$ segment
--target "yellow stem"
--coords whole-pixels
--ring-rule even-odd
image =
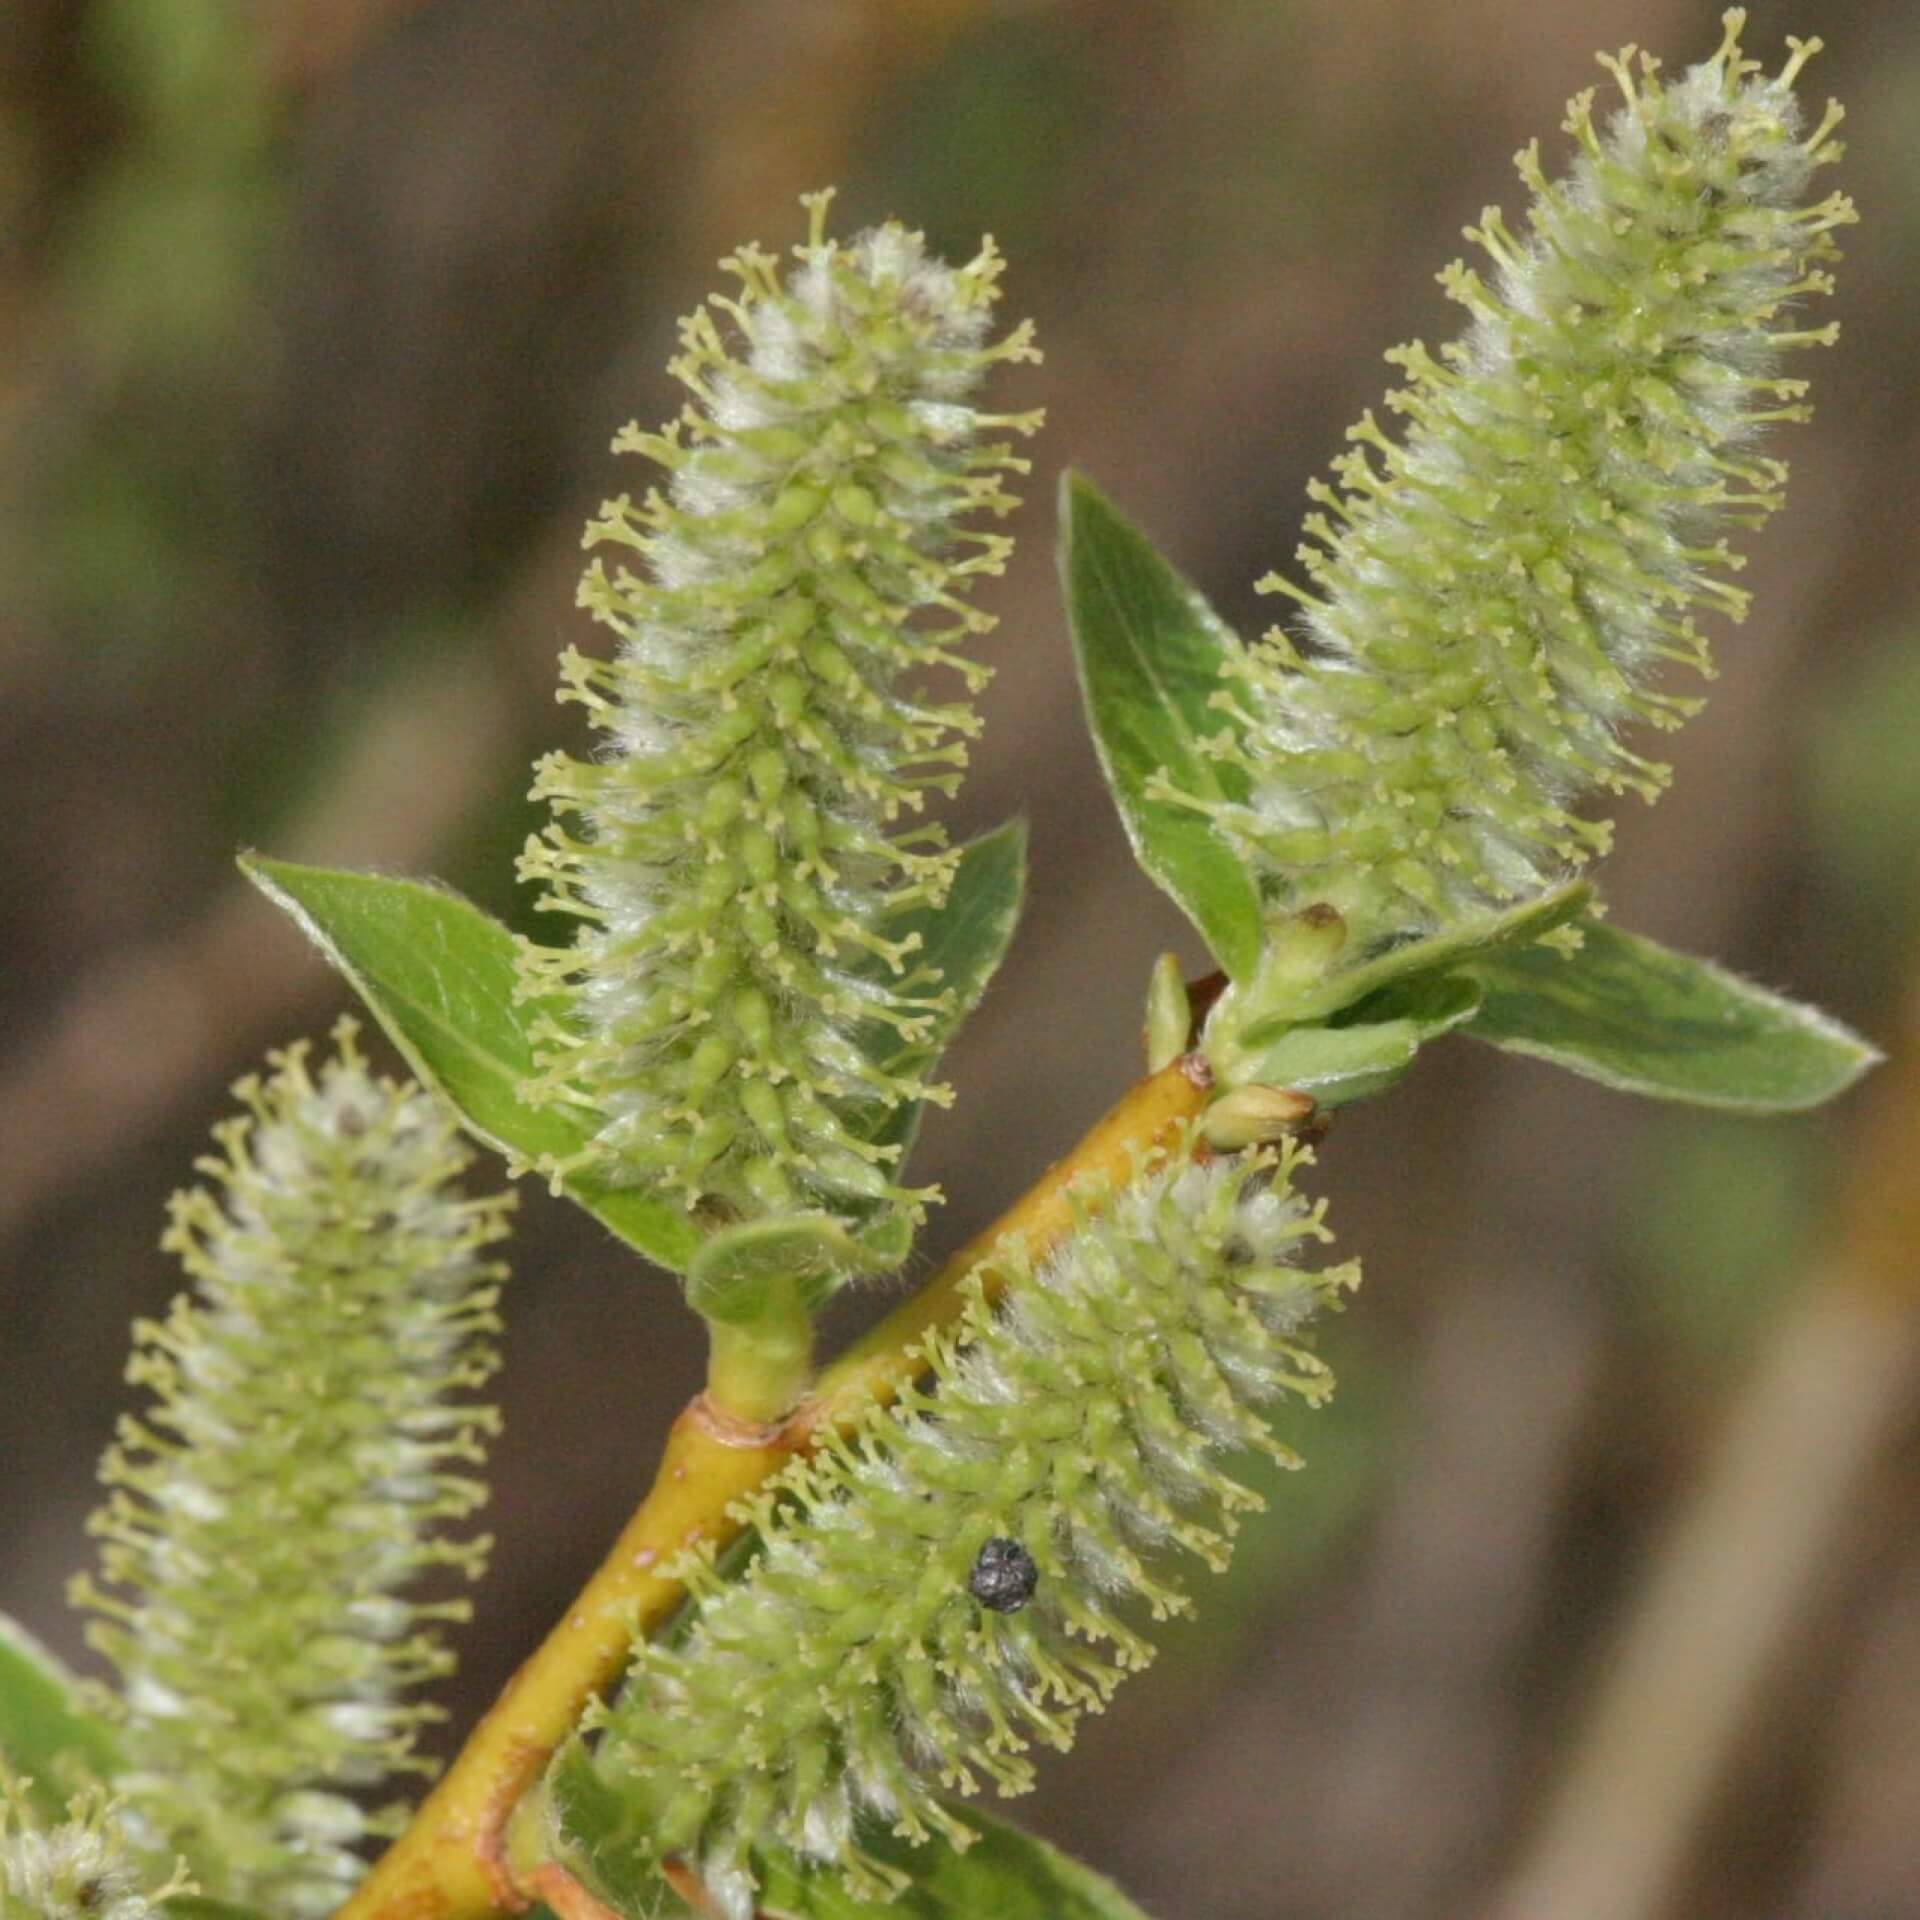
[[[1162,1143],[1205,1105],[1207,1074],[1192,1058],[1175,1061],[1138,1084],[1000,1220],[957,1252],[920,1291],[902,1303],[822,1374],[816,1393],[776,1426],[748,1427],[699,1397],[675,1421],[655,1482],[595,1575],[478,1725],[447,1773],[341,1911],[337,1920],[482,1920],[529,1904],[501,1855],[506,1819],[597,1693],[618,1678],[633,1637],[659,1624],[680,1603],[684,1588],[659,1570],[696,1541],[723,1543],[740,1530],[731,1509],[790,1459],[898,1393],[920,1370],[916,1351],[927,1334],[957,1318],[967,1276],[1001,1241],[1017,1237],[1037,1256],[1072,1224],[1067,1190],[1074,1182],[1126,1178],[1138,1158]]]

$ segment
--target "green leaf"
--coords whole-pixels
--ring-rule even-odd
[[[1203,753],[1200,742],[1233,724],[1211,701],[1223,685],[1222,664],[1236,641],[1203,599],[1084,476],[1063,475],[1061,498],[1062,577],[1080,682],[1096,750],[1139,864],[1188,914],[1225,970],[1237,980],[1251,975],[1259,960],[1264,929],[1255,881],[1201,812],[1154,794],[1156,776],[1179,792],[1203,801],[1244,799],[1244,778]]]
[[[1142,1912],[1106,1880],[1049,1845],[982,1813],[975,1805],[955,1803],[954,1812],[981,1837],[962,1854],[937,1840],[917,1848],[876,1827],[860,1834],[861,1848],[907,1875],[911,1885],[894,1901],[877,1905],[852,1898],[837,1873],[780,1855],[756,1859],[762,1887],[755,1909],[767,1920],[1146,1920]],[[660,1876],[647,1836],[651,1821],[646,1809],[629,1806],[600,1779],[583,1744],[577,1738],[563,1748],[515,1825],[541,1835],[536,1848],[573,1874],[595,1897],[634,1920],[687,1912]],[[530,1865],[510,1838],[516,1866]]]
[[[33,1800],[48,1817],[59,1818],[68,1798],[59,1757],[70,1754],[93,1777],[108,1780],[120,1764],[117,1740],[112,1727],[85,1704],[85,1687],[56,1656],[9,1616],[0,1613],[0,1754],[14,1772],[34,1779]]]
[[[1542,937],[1578,918],[1592,904],[1593,892],[1588,882],[1569,882],[1512,908],[1467,918],[1439,935],[1398,945],[1372,959],[1334,973],[1320,987],[1288,997],[1282,1017],[1291,1023],[1325,1017],[1398,983],[1450,971],[1483,954],[1536,945]]]
[[[1411,1047],[1465,1021],[1477,1010],[1479,987],[1465,984],[1464,959],[1535,943],[1561,926],[1591,900],[1590,888],[1573,882],[1515,908],[1471,919],[1436,937],[1403,943],[1361,964],[1338,971],[1324,953],[1325,928],[1283,924],[1267,949],[1262,971],[1251,980],[1231,986],[1212,1010],[1203,1033],[1202,1048],[1224,1086],[1260,1081],[1310,1091],[1325,1106],[1381,1092],[1412,1063],[1392,1029],[1409,1022]],[[1371,1041],[1308,1037],[1342,1030],[1372,1033]],[[1288,940],[1289,931],[1307,934],[1305,945]]]
[[[914,1245],[915,1221],[909,1210],[893,1206],[878,1214],[872,1221],[861,1224],[856,1231],[857,1240],[865,1255],[860,1271],[867,1274],[889,1272],[904,1264]]]
[[[561,1746],[533,1791],[521,1799],[507,1830],[507,1855],[514,1868],[523,1875],[550,1861],[578,1879],[595,1897],[623,1914],[652,1917],[686,1910],[661,1877],[648,1838],[655,1810],[632,1805],[608,1786],[594,1767],[590,1751],[577,1732]]]
[[[1379,989],[1322,1024],[1307,1024],[1285,1030],[1247,1047],[1221,1051],[1216,1060],[1224,1088],[1254,1083],[1288,1088],[1310,1094],[1320,1107],[1334,1107],[1376,1095],[1397,1082],[1410,1068],[1421,1045],[1474,1019],[1481,1007],[1482,989],[1477,981],[1459,973],[1414,976]]]
[[[1005,954],[1018,921],[1024,897],[1028,835],[1025,821],[1017,818],[965,844],[946,900],[939,909],[916,908],[891,920],[885,930],[890,939],[917,935],[921,943],[910,964],[937,970],[951,1003],[922,1040],[903,1045],[892,1028],[876,1027],[865,1038],[870,1057],[892,1073],[917,1074],[931,1070],[967,1016],[977,1007]],[[918,1128],[923,1102],[908,1102],[889,1110],[870,1137],[879,1142],[900,1145],[904,1157]]]
[[[580,1118],[558,1106],[531,1107],[520,1099],[519,1087],[534,1072],[533,1025],[551,1007],[517,998],[516,944],[509,930],[452,891],[432,883],[279,862],[248,854],[239,863],[249,879],[292,917],[354,987],[417,1076],[446,1096],[475,1136],[523,1166],[564,1160],[584,1148],[589,1132]],[[701,1242],[699,1234],[680,1206],[647,1193],[572,1176],[564,1182],[564,1192],[627,1243],[666,1268],[683,1271]]]
[[[1616,1089],[1709,1107],[1752,1112],[1788,1111],[1813,1107],[1845,1090],[1881,1057],[1876,1049],[1837,1021],[1703,961],[1591,920],[1582,923],[1583,945],[1571,956],[1530,946],[1475,959],[1470,970],[1484,988],[1484,1005],[1465,1031],[1498,1046],[1552,1062]]]
[[[1303,1026],[1291,1030],[1237,1059],[1230,1085],[1260,1084],[1293,1089],[1310,1095],[1322,1108],[1341,1105],[1382,1092],[1405,1074],[1415,1059],[1422,1036],[1418,1022],[1403,1018],[1347,1027]]]
[[[1328,1024],[1336,1030],[1363,1027],[1380,1022],[1407,1021],[1414,1025],[1422,1044],[1474,1019],[1482,1006],[1483,991],[1478,981],[1465,972],[1414,975],[1380,989],[1336,1014]]]
[[[688,1303],[705,1318],[739,1326],[756,1321],[775,1291],[795,1290],[806,1306],[818,1305],[841,1279],[872,1270],[872,1253],[833,1216],[812,1211],[747,1222],[720,1229],[707,1238],[694,1255],[687,1272]]]
[[[970,1804],[955,1804],[954,1811],[981,1836],[964,1853],[937,1839],[918,1849],[884,1835],[862,1840],[866,1850],[912,1877],[910,1886],[892,1902],[876,1903],[854,1899],[832,1871],[790,1861],[764,1862],[759,1911],[768,1920],[1146,1920],[1145,1914],[1112,1883],[1044,1841],[982,1813]]]

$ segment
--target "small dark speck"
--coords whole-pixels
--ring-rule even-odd
[[[1039,1582],[1039,1569],[1027,1550],[1011,1539],[1000,1537],[989,1539],[980,1550],[967,1582],[972,1596],[987,1609],[1003,1613],[1017,1612],[1031,1600]]]
[[[350,1105],[343,1105],[337,1111],[336,1122],[339,1133],[348,1138],[358,1137],[366,1132],[367,1120],[360,1110]]]

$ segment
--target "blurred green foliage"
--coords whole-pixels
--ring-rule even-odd
[[[1735,1364],[1805,1276],[1818,1225],[1834,1189],[1828,1163],[1833,1126],[1824,1120],[1781,1127],[1742,1118],[1663,1111],[1650,1116],[1638,1145],[1634,1208],[1623,1225],[1623,1248],[1636,1280],[1634,1297],[1647,1329],[1694,1366]],[[1898,985],[1920,923],[1920,653],[1912,628],[1902,623],[1858,650],[1850,670],[1827,682],[1816,698],[1804,746],[1799,790],[1812,866],[1810,914],[1820,929],[1821,945],[1857,995],[1886,1004],[1887,988]]]
[[[1713,1371],[1738,1361],[1802,1277],[1803,1260],[1822,1195],[1817,1122],[1792,1123],[1664,1110],[1651,1115],[1639,1138],[1635,1172],[1625,1184],[1637,1201],[1623,1218],[1624,1250],[1633,1270],[1635,1303],[1647,1332],[1686,1369]]]
[[[1284,1469],[1265,1453],[1236,1455],[1225,1469],[1268,1501],[1268,1514],[1245,1525],[1227,1571],[1198,1591],[1203,1632],[1169,1639],[1164,1658],[1184,1676],[1226,1674],[1246,1658],[1250,1645],[1271,1631],[1274,1608],[1322,1569],[1327,1558],[1356,1539],[1407,1437],[1405,1385],[1385,1347],[1350,1316],[1326,1326],[1317,1344],[1339,1384],[1331,1401],[1317,1409],[1290,1400],[1273,1411],[1269,1427],[1302,1461],[1299,1470]]]
[[[1034,9],[997,19],[961,36],[876,120],[861,170],[884,185],[885,206],[866,204],[868,194],[858,194],[863,218],[897,214],[927,234],[933,251],[949,259],[967,259],[978,244],[984,206],[992,209],[990,225],[1008,259],[1020,264],[1048,242],[1062,191],[1101,131],[1101,102],[1077,53],[1070,25],[1058,10]]]
[[[1846,916],[1850,943],[1867,943],[1876,974],[1897,958],[1920,919],[1920,649],[1914,627],[1903,623],[1879,638],[1821,702],[1808,740],[1804,785],[1809,827],[1832,909]]]
[[[194,656],[244,592],[251,557],[248,437],[266,375],[270,257],[286,215],[285,155],[266,88],[257,16],[228,0],[97,0],[82,18],[81,70],[112,133],[67,203],[51,239],[51,297],[73,386],[58,397],[86,422],[52,421],[29,472],[22,559],[46,620],[87,639],[69,657],[103,695],[133,697],[149,676]]]

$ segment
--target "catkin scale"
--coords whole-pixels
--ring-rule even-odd
[[[354,1848],[364,1835],[394,1831],[393,1811],[369,1814],[354,1796],[395,1776],[431,1770],[413,1752],[415,1728],[435,1712],[404,1694],[452,1666],[439,1623],[466,1617],[465,1601],[407,1598],[406,1589],[441,1569],[477,1576],[488,1542],[447,1535],[485,1499],[477,1468],[496,1416],[467,1397],[494,1372],[498,1268],[483,1251],[504,1234],[507,1197],[468,1200],[454,1184],[471,1159],[447,1110],[424,1092],[373,1076],[343,1021],[335,1056],[310,1069],[304,1046],[281,1053],[269,1078],[239,1084],[248,1113],[216,1129],[220,1152],[199,1162],[214,1184],[176,1195],[166,1240],[195,1284],[161,1323],[137,1322],[129,1379],[152,1390],[151,1410],[123,1420],[101,1470],[111,1494],[90,1527],[101,1539],[101,1581],[76,1580],[74,1598],[97,1615],[89,1636],[119,1671],[124,1823],[156,1855],[181,1851],[208,1895],[299,1920],[331,1911],[364,1871]]]
[[[1408,381],[1387,403],[1409,423],[1398,443],[1365,415],[1330,485],[1316,481],[1300,559],[1309,584],[1264,580],[1300,603],[1294,626],[1235,656],[1223,701],[1236,719],[1210,746],[1249,782],[1245,803],[1199,803],[1252,868],[1276,911],[1330,903],[1354,930],[1353,956],[1535,894],[1607,848],[1610,827],[1574,811],[1586,788],[1657,795],[1668,773],[1620,739],[1630,722],[1673,728],[1699,703],[1647,685],[1664,662],[1711,671],[1696,609],[1743,617],[1746,597],[1723,578],[1742,563],[1721,538],[1725,527],[1759,525],[1780,503],[1786,468],[1750,445],[1773,422],[1804,417],[1804,382],[1779,376],[1783,351],[1833,336],[1781,318],[1802,297],[1830,290],[1831,229],[1855,218],[1843,195],[1803,206],[1815,168],[1836,156],[1837,107],[1804,139],[1792,82],[1817,43],[1798,44],[1778,77],[1742,57],[1736,11],[1718,53],[1670,85],[1631,51],[1610,63],[1626,103],[1597,129],[1590,91],[1574,99],[1566,125],[1578,144],[1569,177],[1550,184],[1532,146],[1517,161],[1533,199],[1523,239],[1491,208],[1469,233],[1492,261],[1492,280],[1456,262],[1440,280],[1472,317],[1463,338],[1433,357],[1417,342],[1390,355]]]
[[[978,719],[965,699],[931,701],[915,684],[928,667],[955,671],[971,693],[986,674],[963,650],[994,623],[965,600],[973,576],[1000,571],[1010,542],[966,523],[1013,509],[1004,478],[1026,468],[994,430],[1031,431],[1038,417],[983,414],[969,396],[995,362],[1035,357],[1026,326],[987,338],[1000,262],[990,243],[960,269],[930,257],[919,236],[890,223],[843,244],[825,239],[825,195],[811,197],[812,229],[789,275],[757,248],[726,261],[741,287],[686,321],[675,372],[694,398],[680,421],[657,435],[630,428],[615,441],[670,472],[668,491],[610,501],[586,541],[631,556],[644,571],[594,560],[580,602],[620,637],[613,660],[563,656],[564,697],[583,703],[606,745],[595,761],[550,755],[535,780],[555,819],[522,856],[522,873],[579,926],[571,946],[523,946],[525,991],[551,1003],[530,1095],[591,1114],[594,1134],[580,1162],[599,1179],[675,1191],[689,1207],[738,1218],[820,1206],[854,1215],[925,1200],[892,1178],[897,1147],[873,1141],[894,1106],[945,1092],[879,1062],[920,1038],[944,1005],[942,985],[891,925],[905,910],[942,901],[958,857],[922,814],[928,795],[952,792]]]
[[[1261,1503],[1214,1462],[1220,1450],[1253,1445],[1280,1455],[1258,1408],[1288,1391],[1319,1401],[1332,1379],[1302,1339],[1304,1324],[1356,1277],[1349,1267],[1310,1273],[1295,1264],[1304,1243],[1326,1238],[1319,1214],[1291,1188],[1303,1148],[1196,1163],[1180,1155],[1093,1208],[1037,1271],[1011,1252],[1003,1305],[990,1310],[977,1292],[959,1328],[927,1348],[933,1382],[791,1468],[746,1509],[762,1547],[741,1578],[726,1581],[697,1557],[685,1569],[692,1599],[681,1632],[638,1648],[625,1688],[598,1716],[597,1773],[647,1823],[656,1856],[684,1855],[728,1916],[752,1912],[754,1850],[777,1846],[836,1866],[865,1898],[897,1892],[898,1878],[860,1849],[857,1824],[870,1816],[909,1838],[970,1839],[939,1791],[1020,1793],[1032,1782],[1031,1744],[1066,1748],[1077,1723],[1153,1652],[1133,1616],[1183,1612],[1188,1596],[1161,1561],[1178,1551],[1222,1567],[1240,1514]],[[976,1587],[983,1556],[1023,1571],[1019,1605],[983,1603]]]

